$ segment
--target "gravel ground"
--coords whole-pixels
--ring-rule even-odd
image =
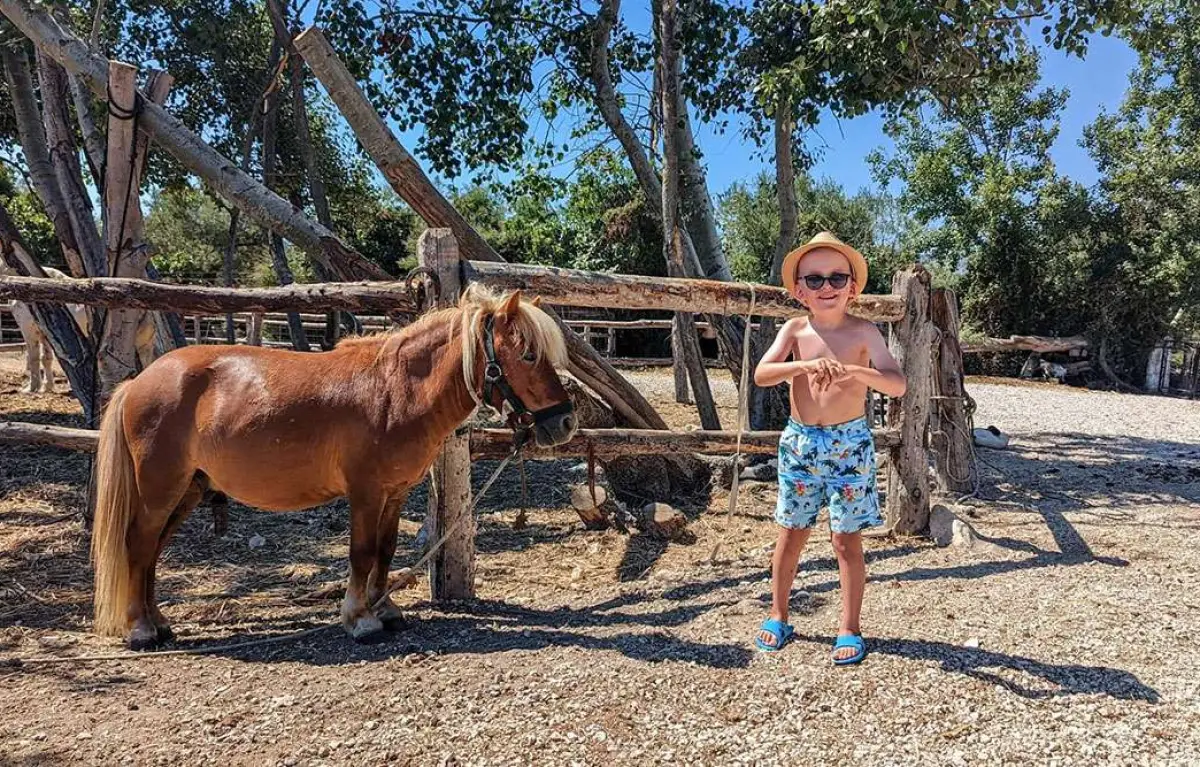
[[[1195,541],[1200,522],[1200,402],[970,380],[978,427],[993,424],[1013,436],[1010,450],[982,452],[982,493],[959,508],[980,535],[974,547],[938,549],[921,540],[868,540],[870,575],[863,621],[873,655],[859,668],[833,669],[828,659],[839,606],[836,567],[827,541],[815,539],[802,562],[793,600],[798,639],[776,655],[756,654],[749,642],[766,609],[774,488],[751,482],[730,528],[721,492],[693,527],[695,543],[669,545],[610,532],[584,532],[562,502],[561,485],[577,474],[568,463],[544,464],[531,477],[532,501],[491,504],[480,529],[479,601],[436,608],[424,602],[424,585],[400,593],[411,626],[382,644],[357,647],[335,629],[289,643],[196,656],[53,665],[1,665],[12,658],[113,652],[116,644],[90,636],[85,536],[73,519],[58,519],[80,502],[85,463],[79,455],[8,448],[0,461],[0,756],[0,764],[415,764],[767,764],[791,761],[879,764],[1195,764],[1200,757],[1200,667],[1193,650],[1200,619]],[[159,569],[165,610],[180,637],[175,647],[211,646],[321,625],[336,618],[336,600],[303,598],[344,575],[347,539],[342,505],[291,515],[266,515],[234,506],[229,536],[214,539],[204,512],[189,519]],[[65,398],[16,396],[14,368],[0,367],[0,414],[66,424],[73,411]],[[660,373],[634,373],[635,381],[679,428],[689,412],[666,401],[671,380]],[[732,424],[732,386],[717,372],[713,383]],[[418,514],[403,520],[402,551],[417,531]],[[705,564],[718,540],[730,561]],[[257,533],[267,544],[252,551],[246,542]]]

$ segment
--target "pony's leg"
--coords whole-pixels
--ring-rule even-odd
[[[375,566],[371,572],[367,600],[387,631],[398,631],[404,626],[404,620],[399,608],[392,600],[390,596],[384,597],[388,586],[388,577],[397,542],[397,535],[399,519],[409,492],[406,490],[390,498],[382,513],[377,531]],[[375,605],[382,598],[382,603]]]
[[[164,540],[164,535],[184,500],[194,492],[194,473],[178,465],[179,473],[174,472],[164,465],[151,474],[152,480],[146,487],[146,474],[139,475],[139,490],[142,496],[142,508],[131,522],[126,539],[129,568],[129,591],[127,615],[132,626],[127,642],[132,650],[153,649],[160,643],[159,629],[150,606],[154,599],[152,591],[155,565]]]
[[[55,374],[54,370],[55,358],[53,349],[47,338],[41,338],[41,363],[43,374],[42,391],[45,393],[54,393],[54,386]]]
[[[170,512],[161,512],[147,507],[134,519],[127,536],[130,572],[130,587],[128,615],[132,628],[128,636],[129,648],[135,650],[152,649],[159,644],[158,627],[148,606],[148,584],[152,582],[154,565],[158,555],[160,538],[170,516]]]
[[[30,393],[36,393],[41,390],[41,380],[40,339],[35,336],[26,338],[26,363],[29,380],[27,386],[22,390]]]
[[[387,498],[376,495],[352,493],[350,500],[351,528],[350,555],[350,576],[341,612],[344,629],[357,641],[368,641],[383,630],[383,624],[370,608],[370,604],[367,600],[367,583],[375,563],[379,522],[387,506]]]
[[[199,504],[205,489],[199,481],[193,480],[186,493],[172,512],[159,536],[155,557],[145,570],[145,595],[146,607],[152,621],[156,628],[157,643],[165,643],[174,639],[174,635],[160,609],[155,595],[156,585],[156,565],[164,548],[179,527]]]

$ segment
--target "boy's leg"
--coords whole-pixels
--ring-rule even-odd
[[[799,560],[811,532],[811,527],[791,529],[780,526],[772,561],[772,605],[770,617],[787,624],[789,614],[790,592],[793,585]],[[776,638],[764,630],[759,634],[763,643],[773,647]]]
[[[860,619],[862,602],[865,588],[866,572],[861,533],[840,533],[834,532],[830,538],[838,560],[840,585],[842,593],[842,605],[838,635],[861,633]],[[855,654],[854,648],[844,647],[837,650],[834,657],[839,660],[851,657]]]

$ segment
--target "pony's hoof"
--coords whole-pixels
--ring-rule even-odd
[[[172,629],[167,625],[158,625],[156,631],[157,641],[161,644],[165,644],[173,641],[176,637]]]
[[[377,618],[381,621],[384,630],[391,632],[401,631],[407,626],[407,622],[396,604],[388,598],[380,605],[375,608],[374,613]]]
[[[130,650],[137,651],[143,651],[156,649],[160,643],[159,634],[154,628],[148,629],[135,628],[130,634],[128,638],[128,646]]]
[[[384,632],[384,624],[374,615],[369,613],[354,620],[353,624],[346,627],[348,632],[355,642],[362,644],[368,644],[376,642],[383,638]]]
[[[388,637],[388,632],[381,630],[369,633],[359,636],[354,636],[353,639],[356,644],[363,645],[373,645],[383,643]]]
[[[384,630],[388,632],[398,632],[402,631],[407,627],[408,623],[406,619],[401,615],[398,614],[394,615],[389,615],[381,617],[381,622]]]

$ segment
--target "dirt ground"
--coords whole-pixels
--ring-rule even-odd
[[[398,594],[410,625],[380,644],[356,645],[336,627],[286,642],[239,650],[225,645],[336,623],[337,597],[321,596],[345,577],[348,536],[344,503],[293,514],[266,514],[234,505],[227,536],[216,538],[205,508],[188,519],[159,566],[160,596],[181,648],[212,649],[210,654],[96,662],[20,663],[24,659],[117,653],[118,643],[91,635],[89,543],[78,521],[88,457],[55,449],[0,448],[0,765],[136,765],[769,764],[790,761],[879,764],[1195,764],[1200,757],[1200,664],[1194,652],[1200,621],[1196,544],[1200,521],[1200,403],[972,379],[978,426],[994,424],[1013,437],[1008,451],[981,451],[981,491],[958,507],[980,536],[975,546],[940,549],[921,539],[871,539],[864,623],[872,654],[860,668],[833,668],[828,659],[839,607],[836,564],[827,540],[815,534],[792,595],[797,640],[775,655],[754,653],[750,640],[767,607],[774,484],[744,483],[738,514],[729,525],[722,488],[691,527],[695,542],[667,544],[638,536],[585,531],[567,504],[568,487],[583,475],[576,462],[528,463],[530,500],[523,506],[518,475],[510,468],[483,503],[479,540],[477,601],[431,606],[425,581]],[[79,426],[78,408],[67,395],[19,395],[20,365],[16,355],[0,355],[0,418]],[[668,401],[672,383],[664,373],[633,373],[633,378],[678,429],[697,422],[693,411]],[[396,568],[408,564],[421,516],[415,500],[402,521]],[[712,372],[725,423],[733,423],[733,387],[723,373]],[[725,561],[706,563],[718,541]],[[493,465],[475,466],[477,487]]]

